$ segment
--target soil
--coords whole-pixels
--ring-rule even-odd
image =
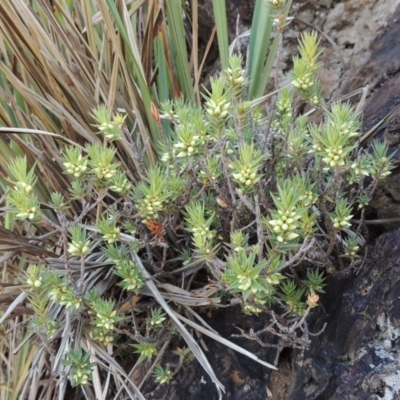
[[[206,354],[218,377],[225,387],[224,399],[322,400],[351,399],[357,400],[400,399],[400,303],[400,222],[380,224],[371,228],[372,237],[378,237],[367,246],[366,261],[358,274],[342,278],[331,278],[326,294],[321,297],[321,305],[312,313],[309,332],[317,332],[327,323],[327,327],[321,335],[313,338],[307,351],[283,349],[278,358],[277,371],[272,371],[212,340],[204,338]],[[387,116],[400,102],[400,6],[398,0],[295,1],[290,14],[294,18],[285,35],[284,50],[280,57],[279,71],[287,72],[290,68],[292,55],[296,53],[297,40],[304,29],[315,28],[323,35],[320,76],[325,98],[328,102],[348,94],[355,94],[348,99],[356,105],[361,95],[353,93],[359,89],[368,87],[363,119],[363,131],[367,131]],[[264,361],[275,363],[277,336],[263,334],[260,339],[269,347],[264,347],[255,341],[231,336],[243,332],[258,331],[270,323],[267,316],[245,316],[238,308],[219,309],[207,322],[224,337],[251,351]],[[172,383],[158,387],[151,384],[145,388],[146,398],[154,400],[211,400],[219,398],[214,385],[197,362],[193,361],[180,371]],[[400,217],[400,172],[396,170],[381,188],[370,209],[370,215],[379,218]],[[237,31],[242,32],[249,28],[254,1],[231,0],[228,7],[231,39],[235,37]],[[369,140],[390,139],[392,150],[397,158],[400,129],[400,112],[382,123]],[[211,0],[200,3],[200,21],[202,40],[206,43],[213,27]],[[241,16],[236,28],[237,13]],[[177,347],[173,342],[171,350]]]

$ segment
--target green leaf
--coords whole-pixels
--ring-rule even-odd
[[[172,58],[176,67],[177,76],[180,86],[181,91],[185,94],[188,100],[193,103],[195,102],[193,83],[190,70],[189,60],[185,38],[186,37],[184,28],[183,17],[182,2],[179,0],[166,0],[165,3],[167,17],[169,21],[168,25],[169,35],[172,51],[173,51]]]
[[[221,62],[222,70],[226,70],[229,66],[229,53],[228,32],[227,23],[226,4],[225,0],[213,0],[213,7],[214,15],[217,31],[218,44],[219,50],[219,54]]]

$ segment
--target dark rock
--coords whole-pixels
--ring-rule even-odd
[[[336,400],[349,399],[366,400],[376,398],[394,399],[400,396],[399,354],[400,324],[399,312],[400,302],[400,230],[396,230],[381,235],[372,250],[368,261],[359,276],[340,285],[329,284],[330,290],[324,298],[324,304],[328,313],[325,320],[328,324],[326,331],[320,336],[314,339],[309,350],[302,359],[293,359],[292,366],[294,385],[286,392],[287,399],[298,400]],[[320,315],[311,326],[317,330],[324,318]]]
[[[400,42],[398,39],[400,36],[400,25],[398,22],[400,18],[400,6],[396,11],[389,21],[387,26],[379,34],[372,44],[371,49],[371,57],[360,69],[350,84],[351,89],[355,89],[369,84],[374,93],[369,100],[365,109],[364,116],[364,129],[368,130],[400,103]]]

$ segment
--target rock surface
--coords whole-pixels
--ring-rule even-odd
[[[400,67],[399,43],[395,38],[399,36],[394,32],[392,41],[387,42],[384,36],[399,27],[396,21],[399,17],[398,12],[399,2],[395,0],[322,0],[318,1],[300,0],[294,1],[289,16],[294,18],[289,27],[284,33],[284,45],[282,51],[279,70],[286,72],[291,68],[293,55],[297,53],[297,47],[298,39],[304,30],[316,29],[320,34],[323,51],[320,60],[321,64],[320,77],[326,99],[336,99],[368,84],[371,94],[386,80],[388,76],[392,76]],[[251,28],[251,21],[255,0],[243,1],[231,0],[226,2],[229,24],[230,40],[234,39],[237,32],[241,33]],[[207,42],[214,26],[212,8],[212,0],[199,0],[199,25],[201,40],[203,44]],[[382,56],[384,61],[383,66],[379,61]],[[239,14],[239,25],[235,24]],[[214,58],[219,53],[214,50]]]
[[[291,386],[282,398],[295,400],[337,400],[346,399],[350,400],[395,399],[400,398],[400,360],[399,356],[400,346],[400,229],[382,234],[377,240],[360,275],[342,285],[330,285],[330,289],[324,299],[324,304],[327,314],[320,313],[316,318],[313,328],[317,330],[324,320],[329,323],[325,333],[313,340],[310,350],[299,360],[294,353],[291,365],[294,378]]]

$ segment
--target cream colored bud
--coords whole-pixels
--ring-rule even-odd
[[[312,308],[317,306],[318,305],[319,297],[317,294],[313,293],[311,294],[309,294],[307,300],[307,304]]]

